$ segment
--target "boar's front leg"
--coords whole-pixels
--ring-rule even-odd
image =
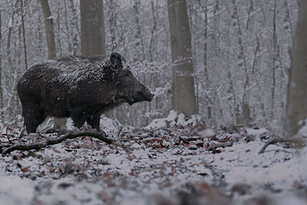
[[[77,108],[72,108],[68,111],[70,111],[70,116],[74,123],[75,127],[80,128],[83,126],[86,120],[87,116],[87,108],[81,107],[75,107]]]
[[[45,116],[44,111],[38,104],[34,103],[27,103],[23,105],[23,113],[26,129],[28,133],[35,133],[38,126],[40,124],[45,120]]]
[[[90,126],[98,131],[100,130],[99,126],[100,122],[100,113],[97,113],[93,114],[89,114],[89,115],[87,119],[87,123],[90,125],[92,125]]]

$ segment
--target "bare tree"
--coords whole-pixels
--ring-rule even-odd
[[[2,73],[2,55],[0,52],[0,120],[4,120],[4,114],[3,110],[4,106],[3,94],[3,90]],[[0,51],[2,47],[2,45],[1,45],[2,43],[2,25],[1,10],[0,11]]]
[[[53,19],[49,5],[48,0],[40,0],[44,16],[45,22],[45,27],[46,35],[48,50],[48,59],[52,59],[56,58],[56,47],[55,43],[54,26]]]
[[[236,123],[239,124],[249,124],[251,121],[251,112],[249,103],[248,103],[250,96],[248,89],[250,84],[250,79],[248,71],[248,68],[246,60],[246,55],[244,51],[243,33],[242,30],[241,25],[240,18],[238,14],[238,9],[236,0],[232,0],[233,8],[233,12],[232,16],[234,19],[234,25],[236,25],[237,30],[238,34],[239,52],[237,57],[238,63],[238,67],[242,68],[243,69],[245,73],[244,90],[243,89],[242,104],[239,106],[238,104],[236,111]]]
[[[299,0],[299,13],[297,25],[294,40],[292,63],[291,68],[289,81],[288,88],[288,97],[286,115],[286,130],[287,136],[291,136],[297,133],[300,128],[303,124],[299,122],[301,122],[307,118],[307,105],[306,107],[307,99],[307,68],[306,70],[307,60],[306,56],[307,48],[307,43],[306,39],[307,33],[307,1],[303,0]]]
[[[190,116],[197,113],[195,98],[194,82],[193,69],[192,59],[191,42],[191,36],[188,17],[187,11],[186,0],[168,0],[168,9],[170,29],[171,39],[172,63],[172,106],[175,111],[181,112],[187,116]]]
[[[110,13],[108,18],[106,18],[108,21],[108,25],[110,30],[109,32],[111,48],[112,51],[116,49],[117,45],[116,39],[117,21],[117,15],[116,8],[118,7],[117,2],[116,0],[109,0],[108,2],[109,4],[107,5],[109,5],[107,9],[109,10],[109,14]]]
[[[45,22],[45,27],[46,35],[48,50],[48,59],[52,59],[56,58],[56,48],[55,41],[54,26],[53,19],[49,5],[48,0],[40,0],[41,6],[43,11]],[[64,118],[55,118],[54,121],[54,127],[55,129],[59,129],[65,127],[66,123],[66,119]]]
[[[138,56],[140,56],[142,60],[145,60],[145,52],[143,36],[141,30],[141,24],[139,16],[140,16],[140,1],[138,0],[134,0],[133,8],[135,12],[135,20],[136,28],[135,39],[138,39],[135,46],[137,47],[140,54]],[[137,59],[134,60],[136,61],[140,59],[137,56]]]
[[[152,51],[153,49],[154,35],[156,31],[157,27],[157,23],[155,11],[154,1],[152,0],[151,1],[151,7],[152,13],[153,25],[151,31],[151,36],[149,44],[149,53],[150,61],[153,61],[153,51]]]
[[[81,54],[85,56],[102,55],[106,55],[105,40],[104,17],[103,6],[103,0],[80,0],[81,30]]]
[[[80,6],[81,28],[81,55],[85,56],[102,55],[106,55],[105,39],[104,16],[103,0],[80,0]],[[106,116],[111,117],[113,112],[113,110],[106,113]]]
[[[24,4],[23,0],[20,0],[21,8],[21,16],[22,26],[21,24],[22,28],[22,36],[23,40],[24,54],[24,58],[25,68],[28,69],[28,65],[27,52],[26,35],[25,29],[25,25],[24,14],[25,16],[24,8]]]

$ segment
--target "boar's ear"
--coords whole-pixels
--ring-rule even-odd
[[[112,52],[110,56],[110,60],[112,68],[116,70],[121,69],[123,67],[122,60],[122,56],[119,54],[115,52]]]

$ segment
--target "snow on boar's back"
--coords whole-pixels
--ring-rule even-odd
[[[26,128],[28,133],[36,132],[38,125],[42,123],[47,116],[58,117],[71,117],[76,127],[80,128],[86,122],[99,131],[99,123],[101,114],[105,111],[113,108],[125,102],[131,104],[142,101],[152,101],[153,95],[149,90],[135,78],[129,69],[123,66],[122,56],[117,53],[112,53],[109,58],[105,59],[101,56],[89,57],[68,57],[57,60],[50,60],[43,63],[36,64],[26,71],[20,79],[17,85],[17,91],[22,104],[22,112],[24,119]]]

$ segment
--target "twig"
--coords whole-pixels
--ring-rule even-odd
[[[194,136],[192,137],[180,137],[181,140],[184,140],[188,142],[191,141],[204,140],[204,137],[198,136]]]
[[[120,126],[117,133],[117,138],[119,139],[122,129],[123,131],[123,126]]]
[[[214,144],[212,144],[206,149],[209,151],[211,151],[217,148],[223,147],[222,148],[228,147],[233,145],[233,142],[229,141],[226,141],[226,142]]]
[[[6,144],[0,144],[0,149],[5,147],[9,147],[13,145],[9,144],[5,143]]]
[[[20,139],[24,136],[25,128],[22,128],[19,135],[19,139]]]
[[[293,143],[297,145],[301,145],[305,143],[304,142],[301,138],[273,138],[269,140],[268,140],[262,148],[258,153],[259,154],[265,153],[264,152],[269,145],[279,143],[279,142],[286,143]]]
[[[179,144],[181,140],[182,141],[187,144],[190,144],[190,142],[185,139],[183,139],[180,135],[179,138]]]
[[[82,136],[90,136],[100,140],[108,144],[115,144],[116,140],[112,140],[107,138],[107,136],[105,132],[79,132],[77,133],[69,132],[58,138],[54,139],[48,139],[38,143],[28,144],[15,144],[3,150],[2,153],[4,155],[13,151],[18,150],[26,150],[37,149],[41,149],[49,145],[52,145],[60,143],[68,139],[73,139]]]

